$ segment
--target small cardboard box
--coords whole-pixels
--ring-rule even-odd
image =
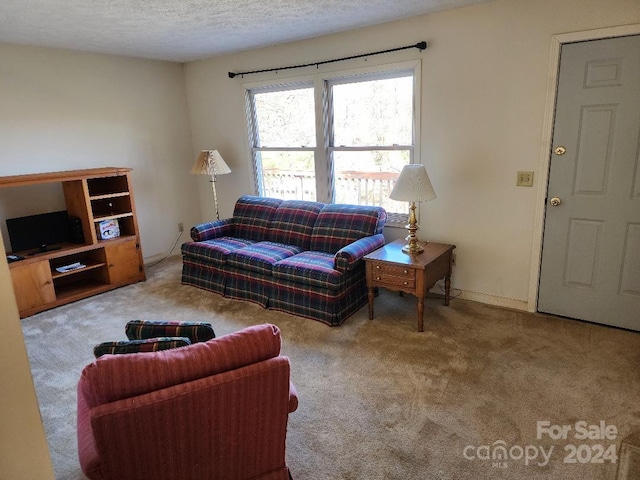
[[[97,232],[99,239],[105,240],[118,237],[120,234],[119,223],[117,219],[110,219],[102,221],[97,224]]]

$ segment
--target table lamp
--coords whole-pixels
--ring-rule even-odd
[[[415,202],[428,201],[437,198],[425,167],[421,164],[409,164],[404,166],[402,171],[389,197],[394,200],[410,202],[409,222],[406,227],[410,234],[405,239],[409,242],[401,250],[410,255],[421,253],[424,249],[418,242],[416,232],[419,228],[417,221],[415,212],[416,208]]]
[[[212,179],[211,181],[214,199],[216,215],[216,219],[219,220],[219,215],[216,190],[216,176],[231,173],[230,169],[217,150],[202,150],[198,156],[191,170],[191,174],[196,174],[211,175]]]

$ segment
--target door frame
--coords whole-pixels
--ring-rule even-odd
[[[547,90],[543,127],[542,145],[538,169],[538,182],[532,247],[531,264],[527,310],[531,312],[537,312],[540,275],[546,203],[546,199],[548,192],[548,182],[552,145],[552,141],[560,64],[561,45],[581,41],[595,40],[640,34],[640,23],[627,25],[559,34],[552,36],[551,43]]]

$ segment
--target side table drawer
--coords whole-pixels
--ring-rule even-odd
[[[408,268],[401,266],[385,264],[384,263],[372,262],[372,278],[375,283],[381,285],[385,285],[400,288],[413,290],[415,287],[415,269]]]

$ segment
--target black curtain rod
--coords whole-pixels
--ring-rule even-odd
[[[242,76],[252,74],[262,73],[293,69],[302,68],[312,66],[319,66],[325,64],[371,56],[399,51],[414,48],[421,50],[425,50],[427,47],[426,41],[422,41],[417,44],[385,50],[351,56],[335,59],[291,66],[258,70],[233,73],[235,72],[228,72],[229,78],[234,78],[237,76]]]

